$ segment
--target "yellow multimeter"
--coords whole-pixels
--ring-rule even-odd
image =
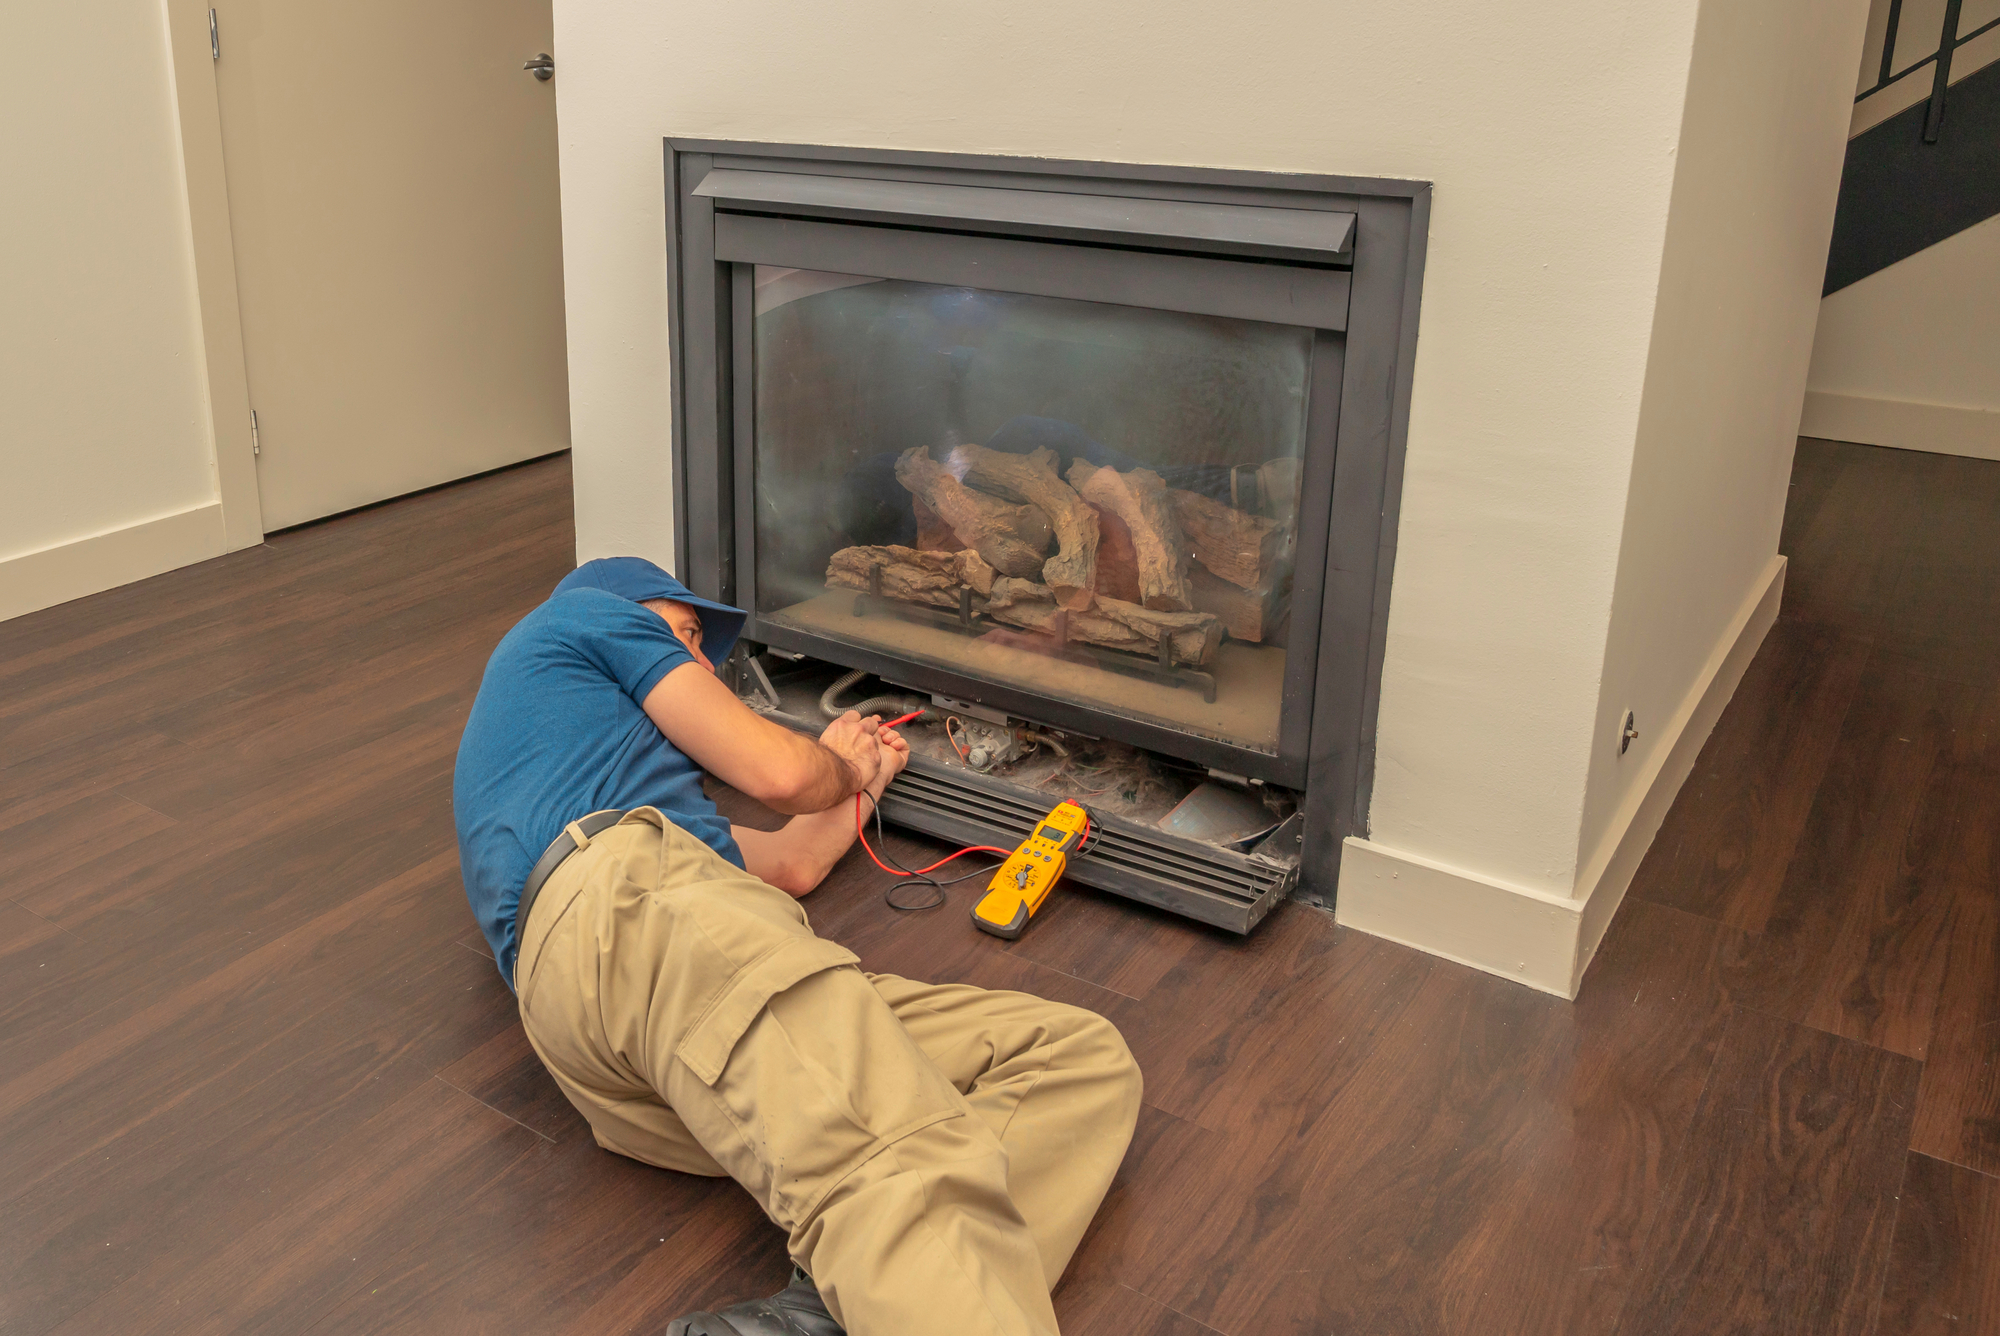
[[[1006,939],[1017,939],[1047,898],[1065,869],[1067,858],[1081,844],[1089,828],[1089,816],[1081,806],[1067,800],[1052,810],[994,873],[987,890],[972,912],[973,921],[980,929]]]

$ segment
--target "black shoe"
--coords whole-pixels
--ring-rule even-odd
[[[791,1283],[783,1290],[766,1299],[746,1301],[715,1312],[699,1312],[680,1317],[668,1325],[666,1336],[844,1336],[844,1330],[834,1321],[811,1278],[795,1266]]]

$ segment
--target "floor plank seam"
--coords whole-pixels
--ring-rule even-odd
[[[6,903],[53,927],[79,942],[88,944],[89,939],[62,924],[35,911],[18,901],[10,898]]]
[[[490,1111],[523,1128],[551,1146],[559,1144],[555,1139],[514,1117],[456,1085],[435,1071],[432,1077],[448,1088]]]
[[[1616,1336],[1628,1330],[1628,1323],[1633,1316],[1633,1305],[1643,1290],[1641,1282],[1650,1261],[1655,1238],[1668,1224],[1669,1213],[1666,1209],[1678,1176],[1677,1172],[1664,1176],[1657,1191],[1654,1218],[1632,1253],[1632,1281],[1608,1336]],[[1719,1061],[1739,1013],[1747,1008],[1731,1005],[1727,1019],[1718,1033],[1700,1089],[1673,1147],[1677,1167],[1685,1162],[1687,1148],[1710,1098]]]
[[[2000,1173],[1945,1156],[1918,1150],[1911,1146],[1908,1153],[1941,1163],[1995,1182],[2000,1184]]]
[[[1037,968],[1044,969],[1084,984],[1092,988],[1118,996],[1136,1004],[1143,1004],[1143,998],[1137,997],[1105,984],[1099,983],[1056,966],[1046,964],[1024,955],[1019,957]]]
[[[1627,891],[1627,898],[1644,903],[1657,909],[1685,916],[1701,923],[1719,927],[1732,932],[1740,932],[1751,939],[1760,936],[1715,917],[1675,904],[1654,898],[1641,889],[1635,888]],[[1590,982],[1586,974],[1585,986]]]
[[[182,819],[174,817],[125,793],[122,788],[114,788],[111,792],[121,799],[156,815],[176,826],[182,824]],[[187,745],[183,739],[173,739]]]
[[[1759,1016],[1804,1028],[1840,1041],[1908,1060],[1922,1065],[1926,1060],[1894,1049],[1830,1029],[1806,1019],[1787,1015],[1769,1008],[1748,1003],[1732,1003],[1732,1011],[1748,1012]]]
[[[1871,1301],[1868,1321],[1864,1330],[1869,1333],[1879,1332],[1882,1309],[1894,1263],[1896,1239],[1903,1226],[1903,1204],[1908,1181],[1908,1168],[1910,1152],[1906,1151],[1898,1176],[1898,1182],[1895,1196],[1896,1208],[1883,1250],[1884,1263]]]
[[[1236,1336],[1236,1334],[1203,1322],[1180,1310],[1139,1288],[1120,1281],[1122,1287],[1158,1305],[1167,1311],[1198,1327],[1201,1331],[1213,1333],[1217,1336]]]

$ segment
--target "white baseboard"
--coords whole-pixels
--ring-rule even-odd
[[[1672,741],[1655,751],[1595,850],[1580,867],[1574,896],[1564,896],[1513,884],[1352,836],[1343,847],[1335,912],[1340,923],[1568,998],[1575,998],[1585,972],[1644,855],[1712,729],[1774,621],[1782,598],[1786,559],[1775,555],[1721,638],[1664,731]]]
[[[76,540],[0,561],[0,620],[5,620],[221,555],[226,551],[221,503],[213,502],[104,533]]]
[[[2000,411],[1807,391],[1799,434],[1807,437],[2000,461]]]
[[[1338,923],[1565,997],[1573,997],[1572,969],[1579,932],[1580,905],[1572,899],[1511,884],[1356,837],[1348,837],[1342,850],[1334,915]]]
[[[1706,742],[1777,617],[1787,570],[1787,558],[1774,554],[1666,726],[1671,743],[1646,758],[1649,773],[1643,774],[1614,814],[1603,838],[1582,864],[1577,882],[1583,911],[1574,982],[1579,983],[1634,875]]]

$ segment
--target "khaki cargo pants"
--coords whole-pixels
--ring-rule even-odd
[[[852,1336],[1021,1336],[1057,1332],[1049,1295],[1108,1188],[1133,1131],[1140,1099],[1140,1072],[1114,1026],[1096,1014],[1029,996],[862,973],[852,952],[814,936],[796,900],[735,867],[651,809],[638,809],[590,840],[547,880],[526,924],[517,969],[521,1015],[531,1043],[605,1148],[666,1169],[736,1178],[789,1235],[789,1248]]]

